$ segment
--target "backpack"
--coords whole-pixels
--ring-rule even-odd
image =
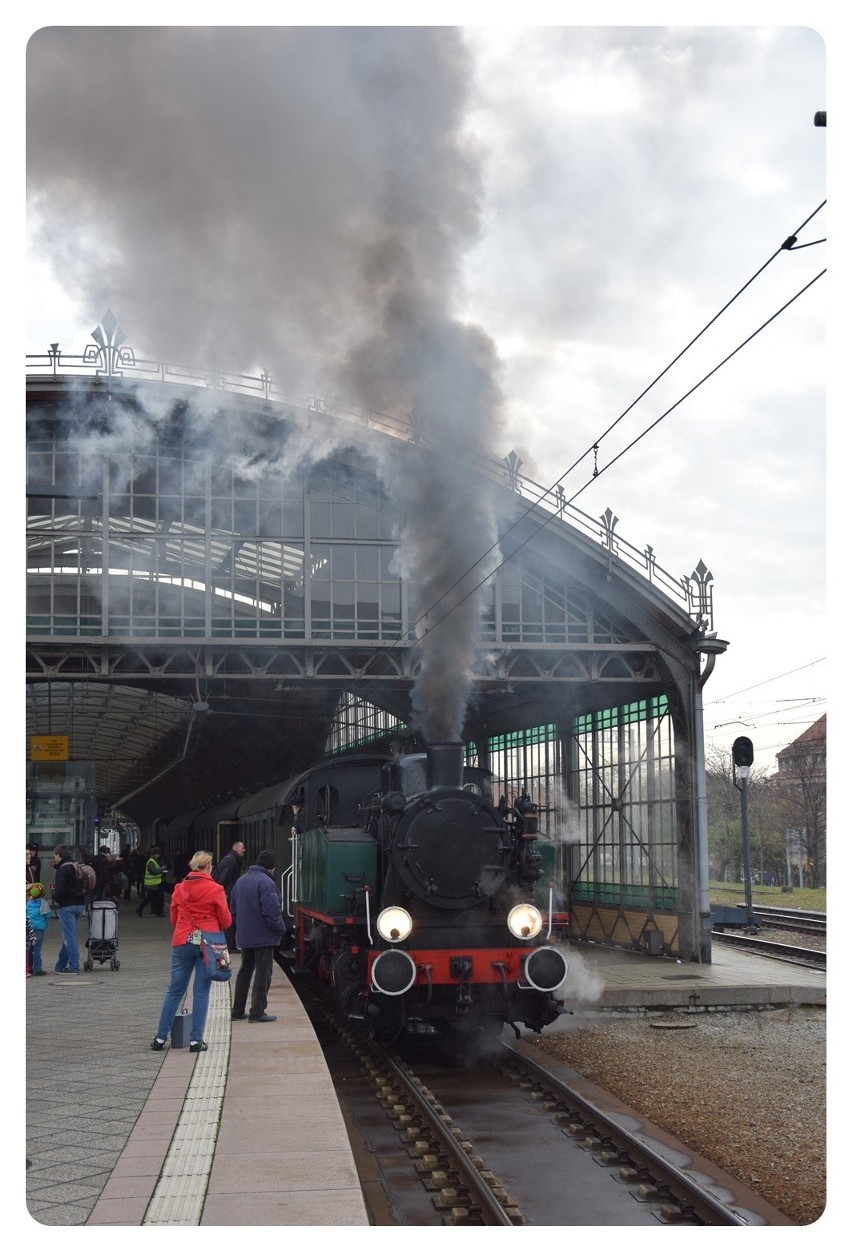
[[[85,895],[95,891],[97,883],[97,879],[95,871],[91,865],[78,862],[73,862],[74,871],[75,871],[77,891],[81,894]]]

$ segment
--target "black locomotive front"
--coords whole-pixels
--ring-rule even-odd
[[[552,918],[531,904],[533,882],[542,874],[535,846],[536,837],[517,813],[511,822],[493,803],[485,772],[464,771],[462,744],[435,744],[422,755],[398,758],[386,768],[383,788],[370,801],[367,825],[376,838],[379,855],[379,900],[368,902],[368,950],[364,958],[365,984],[357,1012],[398,1029],[415,1023],[448,1024],[466,1019],[473,1024],[521,1023],[537,1031],[564,1011],[554,996],[567,975],[567,963],[554,942]]]

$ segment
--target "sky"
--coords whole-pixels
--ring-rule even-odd
[[[827,129],[814,126],[814,113],[827,108],[826,55],[836,45],[820,4],[788,17],[782,4],[766,26],[759,5],[731,7],[730,24],[675,25],[672,6],[644,6],[632,25],[595,9],[600,26],[552,25],[552,6],[530,10],[531,25],[483,24],[475,6],[453,6],[461,26],[390,27],[395,10],[366,6],[370,29],[321,25],[315,28],[199,27],[173,7],[135,27],[76,27],[57,7],[29,42],[25,351],[42,353],[51,341],[79,353],[109,306],[140,355],[196,361],[214,350],[234,370],[269,368],[295,390],[423,409],[438,395],[455,422],[453,390],[478,414],[473,443],[500,457],[514,449],[526,474],[544,487],[561,480],[568,498],[593,519],[612,509],[621,535],[679,579],[703,561],[714,579],[714,629],[729,645],[704,690],[706,743],[727,752],[738,734],[753,738],[757,764],[772,772],[776,754],[825,712],[830,675],[826,605],[826,443],[828,283]],[[413,383],[408,374],[426,325],[429,348]],[[500,519],[487,519],[480,542],[486,548]],[[177,31],[156,26],[157,20],[188,23]]]

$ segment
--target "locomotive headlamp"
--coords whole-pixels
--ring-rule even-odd
[[[396,943],[401,942],[408,938],[412,930],[413,924],[410,914],[402,907],[392,906],[381,911],[376,921],[376,925],[381,937],[388,942]]]
[[[512,934],[518,939],[531,939],[538,935],[542,928],[543,921],[541,913],[533,904],[521,904],[512,908],[508,914],[507,923]]]

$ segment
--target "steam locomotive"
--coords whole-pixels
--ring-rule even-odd
[[[235,804],[230,817],[215,809],[193,820],[194,845],[225,849],[241,838],[250,861],[263,846],[275,849],[286,917],[292,925],[294,975],[306,975],[331,989],[344,1016],[373,1035],[392,1040],[407,1032],[427,1033],[452,1028],[496,1032],[506,1023],[539,1031],[566,1010],[556,996],[567,975],[567,961],[556,943],[569,919],[553,897],[554,843],[539,833],[537,808],[529,802],[494,805],[489,771],[464,765],[462,743],[432,744],[423,752],[385,757],[343,755]]]

